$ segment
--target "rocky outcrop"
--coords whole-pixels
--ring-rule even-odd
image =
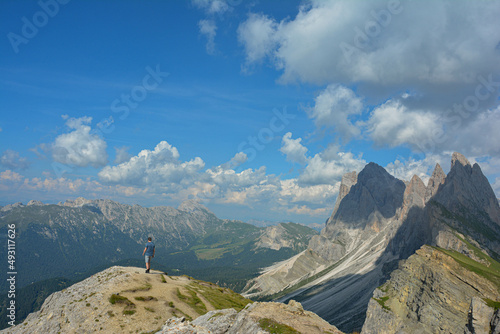
[[[275,250],[279,250],[283,248],[290,248],[298,251],[302,251],[306,248],[309,240],[318,233],[314,230],[305,226],[293,223],[279,223],[278,225],[266,227],[258,239],[255,244],[255,248],[267,248]]]
[[[424,246],[414,254],[400,264],[398,269],[393,272],[389,281],[377,289],[369,303],[365,322],[362,330],[362,334],[383,333],[464,333],[490,333],[494,313],[494,309],[487,305],[487,301],[491,302],[499,300],[498,279],[500,271],[499,263],[495,262],[494,267],[489,268],[482,263],[472,262],[459,253],[428,246]]]
[[[427,186],[425,198],[425,202],[427,202],[431,197],[435,195],[438,190],[440,185],[443,184],[446,177],[446,175],[439,164],[436,164],[435,168],[432,175],[429,180]]]
[[[315,314],[304,310],[299,303],[292,301],[287,305],[279,303],[253,303],[228,289],[222,288],[214,284],[197,280],[186,276],[170,276],[165,273],[153,270],[150,274],[145,274],[142,268],[114,266],[98,273],[61,291],[51,294],[45,301],[39,311],[29,315],[23,323],[0,331],[6,334],[43,333],[63,333],[67,334],[94,333],[196,333],[200,334],[219,333],[267,333],[270,328],[294,329],[298,333],[323,333],[342,334],[337,329]]]
[[[352,186],[356,184],[357,182],[357,175],[356,171],[352,171],[352,172],[344,174],[342,177],[341,182],[339,189],[339,193],[336,200],[335,206],[333,210],[332,216],[334,216],[337,211],[340,204],[342,200],[349,192]]]
[[[427,186],[415,175],[407,184],[395,178],[378,165],[370,163],[356,176],[350,173],[343,179],[340,194],[332,214],[321,234],[312,238],[309,244],[309,250],[300,256],[310,258],[311,270],[308,274],[294,269],[295,259],[278,264],[255,279],[251,285],[253,296],[283,296],[278,300],[285,301],[292,298],[301,302],[305,308],[315,312],[340,329],[347,332],[361,329],[373,291],[388,279],[390,274],[397,266],[398,261],[409,257],[425,243],[443,248],[454,250],[476,262],[487,265],[488,261],[477,255],[477,251],[490,255],[500,254],[500,208],[492,189],[477,164],[472,166],[463,155],[456,153],[452,156],[452,167],[447,176],[437,164]],[[281,272],[294,273],[288,281]],[[324,262],[313,260],[321,257]],[[263,285],[267,288],[258,291]]]
[[[495,310],[491,307],[489,307],[483,299],[477,297],[473,297],[469,308],[468,317],[468,321],[465,330],[465,334],[489,334],[497,329],[492,327],[492,323]]]
[[[205,313],[225,307],[233,308],[238,311],[244,308],[250,301],[228,289],[222,288],[214,284],[196,280],[185,276],[171,276],[155,270],[146,275],[143,268],[113,266],[61,291],[51,294],[45,301],[39,311],[32,313],[20,324],[0,331],[6,334],[43,333],[63,333],[67,334],[86,333],[132,333],[157,332],[169,318],[182,316],[190,319],[194,319]]]
[[[304,310],[301,304],[292,300],[287,304],[268,302],[270,303],[256,303],[250,304],[239,312],[231,309],[212,311],[190,322],[182,318],[170,319],[161,330],[156,334],[164,334],[168,333],[179,334],[184,333],[203,334],[207,333],[230,334],[238,334],[243,333],[248,334],[267,333],[273,329],[273,332],[283,332],[311,334],[329,333],[334,334],[342,334],[339,330],[325,321],[315,314]]]

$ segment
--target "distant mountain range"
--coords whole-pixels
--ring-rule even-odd
[[[319,235],[312,238],[307,249],[289,259],[268,268],[259,276],[251,280],[244,290],[244,295],[254,299],[287,301],[293,298],[345,332],[360,331],[367,333],[468,332],[479,333],[479,319],[488,326],[488,331],[495,328],[500,319],[495,311],[500,305],[500,219],[499,203],[488,181],[477,164],[471,165],[463,155],[454,152],[447,176],[438,164],[426,186],[416,175],[408,182],[398,180],[377,164],[369,163],[359,174],[352,172],[344,176],[332,215]]]
[[[170,207],[156,207],[148,208],[137,205],[127,205],[109,200],[90,200],[79,198],[54,205],[44,204],[38,201],[31,201],[25,205],[18,203],[0,207],[0,226],[5,232],[8,224],[16,224],[16,252],[17,290],[26,286],[30,293],[18,291],[21,295],[30,296],[39,302],[26,302],[28,309],[24,313],[33,311],[48,294],[74,281],[83,279],[114,264],[144,266],[142,252],[148,236],[152,236],[156,246],[156,254],[152,266],[169,272],[192,275],[239,291],[248,280],[258,274],[260,268],[269,266],[276,261],[284,260],[306,248],[311,237],[318,233],[314,230],[298,224],[286,223],[260,228],[240,221],[219,219],[204,206],[194,201],[183,202],[177,209]],[[0,292],[7,292],[7,280],[1,280]],[[7,247],[1,247],[0,257],[6,259]],[[38,291],[44,291],[40,296],[28,284],[36,284]],[[2,234],[2,239],[8,238],[6,234]]]
[[[122,204],[107,200],[78,199],[52,206],[32,201],[27,205],[15,204],[0,208],[1,225],[15,224],[18,231],[19,280],[24,284],[57,275],[73,279],[113,263],[143,265],[141,254],[146,236],[153,235],[158,248],[154,266],[177,273],[184,273],[244,291],[243,295],[254,300],[286,302],[290,305],[264,303],[236,312],[211,313],[188,325],[202,333],[222,325],[229,334],[231,326],[250,326],[255,334],[265,327],[263,323],[249,322],[248,317],[266,316],[266,310],[284,316],[276,326],[289,331],[300,322],[292,314],[315,318],[314,323],[323,325],[315,315],[304,310],[295,300],[336,327],[328,331],[372,333],[500,333],[500,206],[497,198],[478,164],[472,165],[462,154],[454,153],[451,160],[451,168],[447,176],[438,164],[426,186],[416,175],[409,181],[398,180],[377,164],[370,163],[361,171],[344,174],[332,215],[319,235],[313,229],[290,223],[260,228],[243,222],[219,219],[205,207],[193,201],[184,202],[177,209],[166,207],[147,208]],[[34,290],[46,289],[44,293],[70,284],[66,279],[53,279],[20,289],[38,303],[45,298]],[[36,317],[58,307],[53,294],[45,303],[48,308],[33,316],[26,326],[37,326]],[[103,303],[102,297],[89,294],[89,303]],[[178,330],[176,320],[171,320],[164,327]],[[194,298],[204,288],[198,287],[189,293]],[[46,326],[58,326],[47,317]],[[81,315],[61,313],[68,318]]]

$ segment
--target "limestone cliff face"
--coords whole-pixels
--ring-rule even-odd
[[[314,230],[305,226],[293,223],[279,223],[278,225],[266,227],[258,239],[255,244],[255,248],[267,248],[275,250],[279,250],[283,248],[290,248],[299,251],[306,249],[309,240],[318,233]]]
[[[378,165],[370,163],[355,178],[355,174],[346,175],[341,186],[341,193],[331,216],[321,234],[311,239],[308,250],[300,255],[302,262],[311,263],[310,272],[305,272],[294,265],[299,257],[278,264],[255,279],[251,285],[253,297],[266,295],[281,296],[279,300],[284,301],[292,298],[301,302],[306,309],[314,311],[341,330],[348,332],[361,329],[373,291],[388,279],[390,274],[397,266],[399,260],[406,259],[425,244],[456,251],[476,262],[481,263],[485,260],[477,255],[475,250],[490,256],[500,255],[500,207],[492,189],[476,163],[473,167],[462,154],[453,153],[451,171],[446,175],[438,164],[426,186],[416,175],[407,184],[395,178]]]
[[[350,191],[351,187],[357,183],[357,175],[356,171],[353,171],[344,175],[343,175],[339,189],[339,192],[332,215],[333,217],[337,211],[340,204],[342,200]]]
[[[439,186],[444,183],[446,176],[446,175],[439,164],[436,164],[435,168],[431,177],[428,182],[427,188],[426,191],[425,199],[426,203],[432,196],[434,196],[439,189]]]
[[[494,317],[494,308],[486,305],[500,299],[498,287],[499,264],[490,258],[489,267],[479,262],[472,262],[460,253],[427,246],[424,246],[406,260],[400,263],[399,268],[391,274],[391,279],[374,291],[373,297],[369,302],[366,319],[362,330],[362,334],[386,333],[486,333],[500,329],[497,325],[490,325]]]

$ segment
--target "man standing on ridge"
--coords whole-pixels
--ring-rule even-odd
[[[151,259],[154,258],[155,250],[155,246],[153,242],[151,237],[148,237],[148,241],[143,252],[143,256],[145,256],[146,270],[145,272],[148,273],[150,272]]]

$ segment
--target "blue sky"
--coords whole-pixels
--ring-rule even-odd
[[[166,205],[176,206],[185,199],[196,199],[224,218],[323,223],[333,208],[342,175],[353,170],[359,171],[371,160],[381,165],[398,178],[409,180],[414,173],[426,182],[437,162],[447,171],[452,151],[458,151],[480,165],[500,198],[500,110],[498,101],[500,82],[500,24],[496,15],[500,8],[499,2],[447,1],[422,2],[386,1],[265,1],[223,0],[163,1],[40,1],[1,1],[0,85],[2,93],[0,110],[0,205],[33,199],[53,203],[82,196],[88,198],[108,198],[127,203],[147,206]]]

